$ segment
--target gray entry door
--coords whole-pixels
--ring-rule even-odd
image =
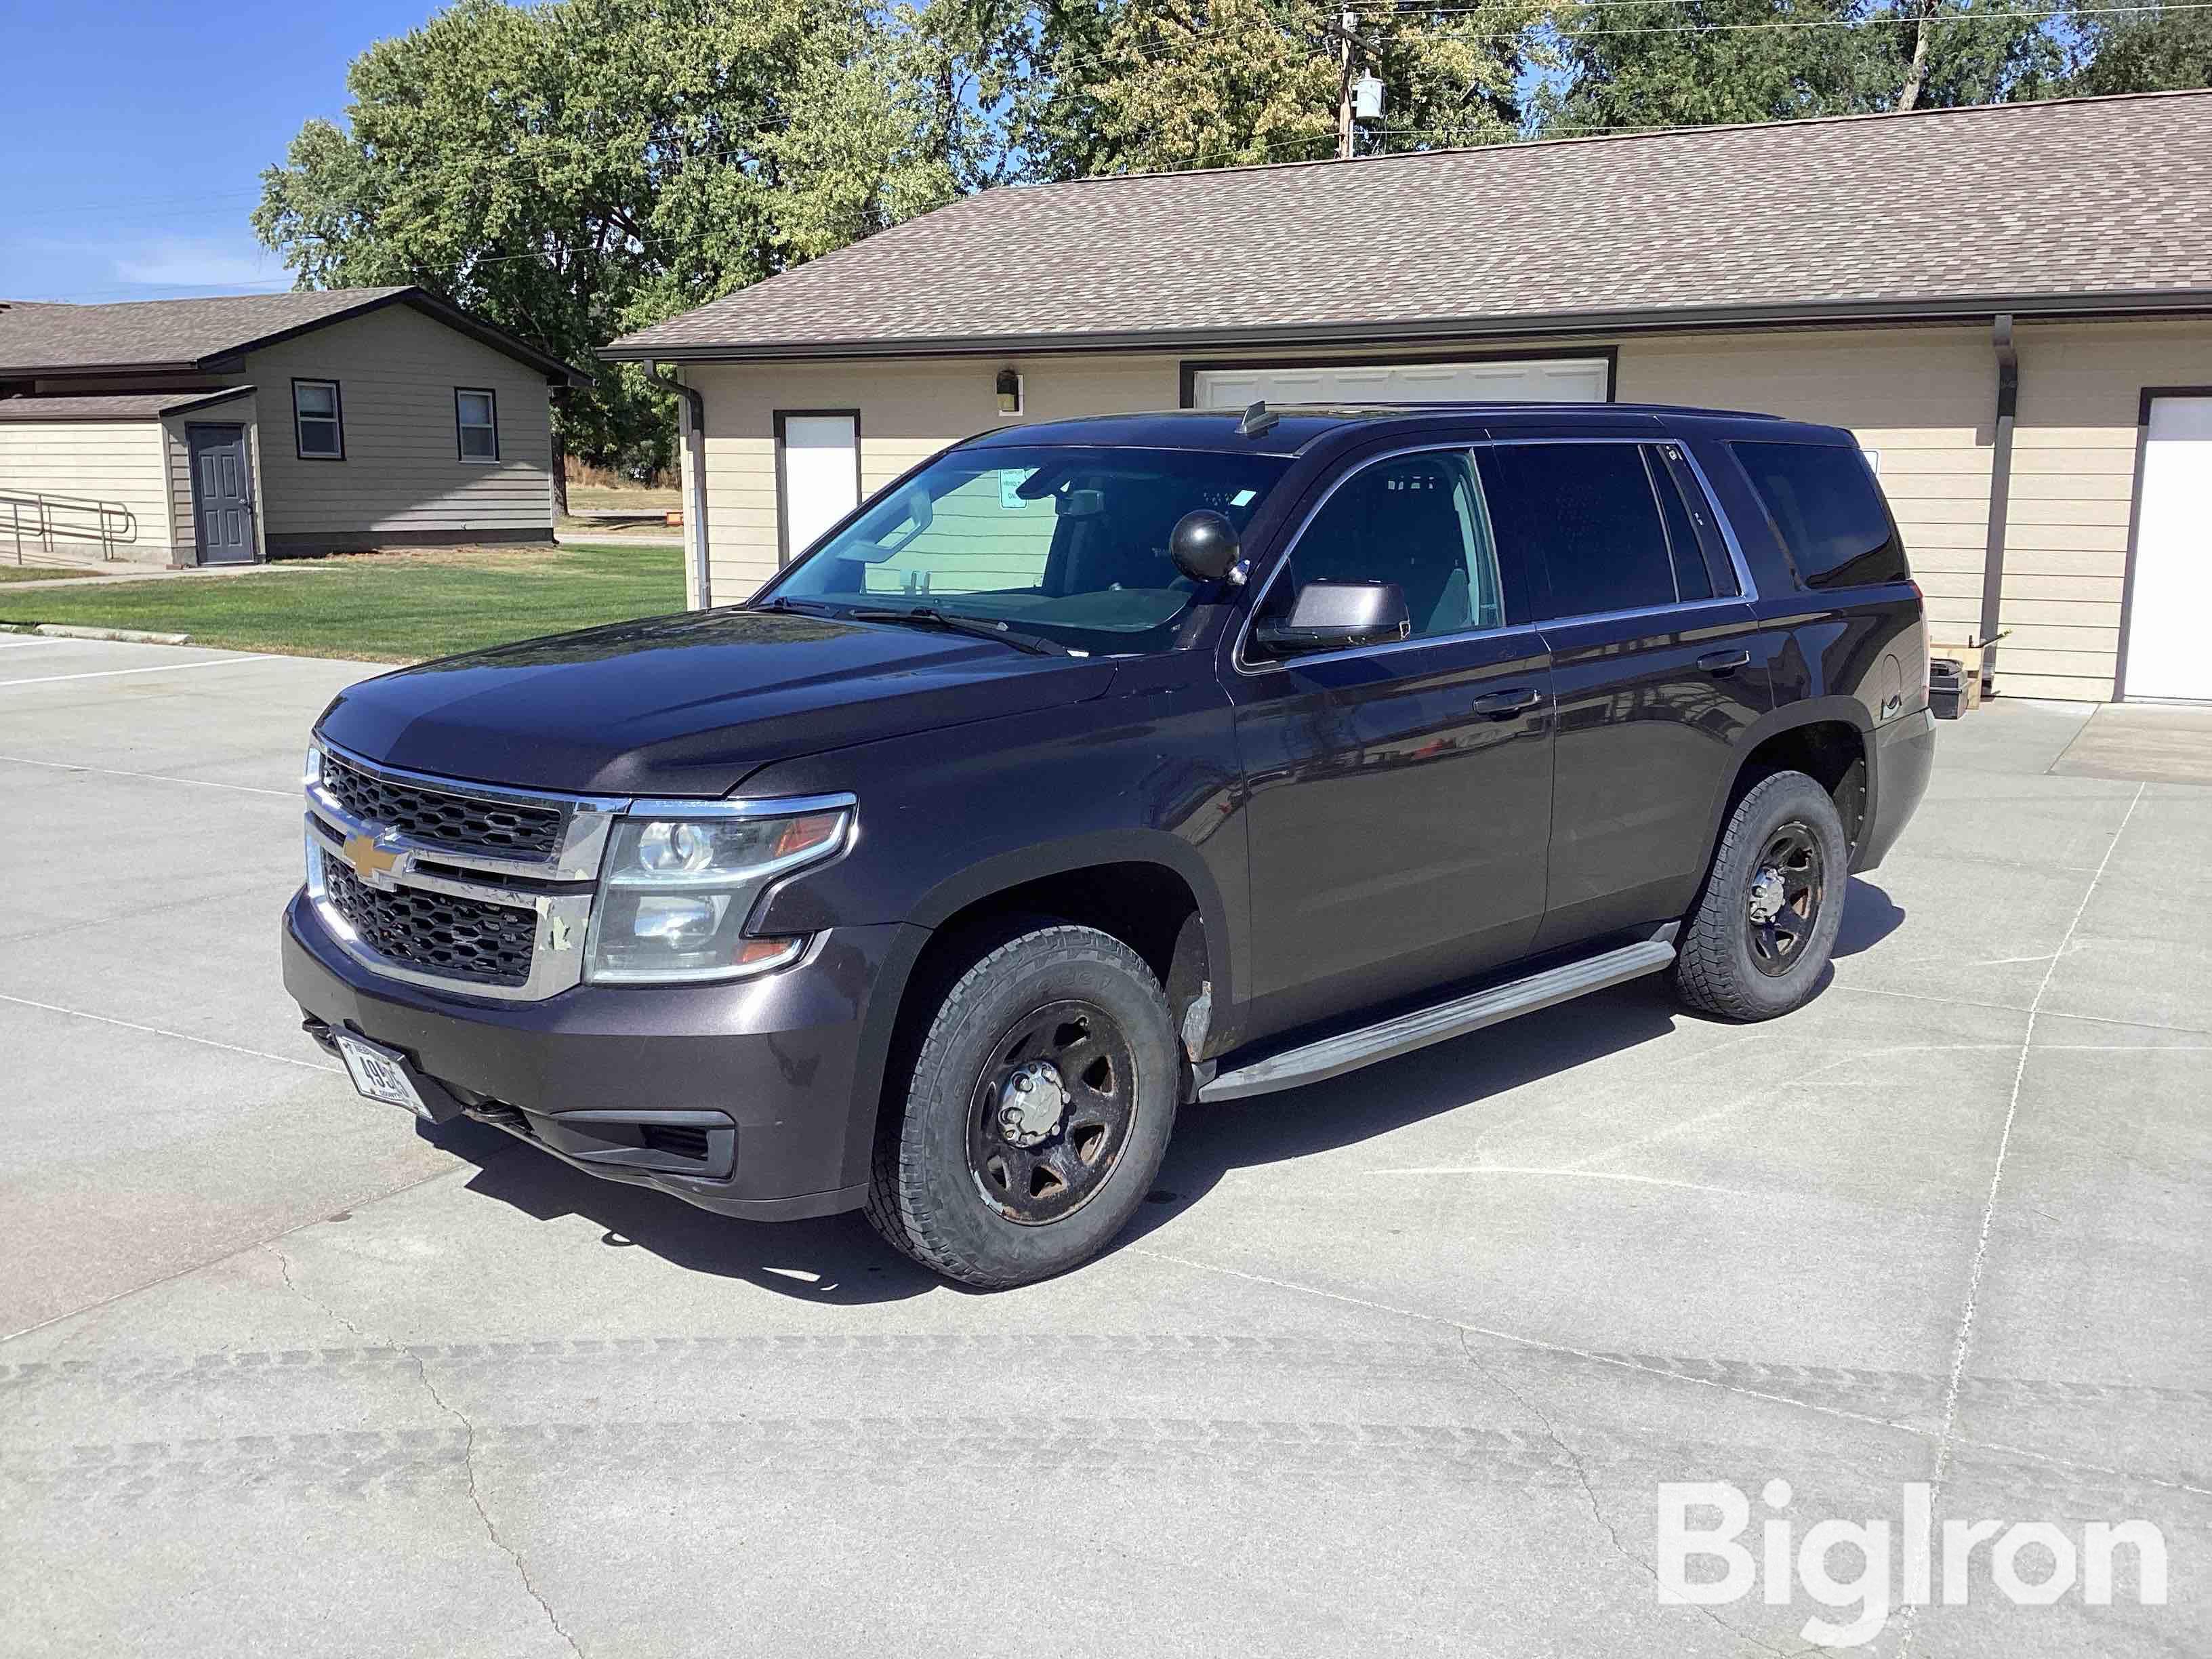
[[[194,509],[197,559],[201,564],[252,562],[256,555],[246,431],[240,425],[190,425],[187,433]]]

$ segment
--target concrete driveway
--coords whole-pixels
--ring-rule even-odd
[[[1306,1091],[1188,1114],[1137,1232],[1102,1261],[1054,1283],[994,1297],[951,1291],[901,1263],[856,1218],[755,1229],[585,1177],[475,1125],[422,1139],[398,1112],[360,1099],[301,1035],[276,976],[276,920],[298,865],[297,758],[309,721],[357,665],[0,636],[0,1654],[258,1655],[1152,1654],[1720,1655],[1797,1651],[1821,1605],[1785,1571],[1725,1602],[1662,1606],[1655,1585],[1662,1483],[1723,1482],[1747,1496],[1752,1565],[1764,1522],[1905,1520],[1908,1484],[1932,1485],[1937,1518],[2045,1522],[2003,1581],[2037,1583],[2100,1522],[2149,1522],[2166,1550],[2167,1601],[2140,1606],[2139,1546],[2119,1550],[2111,1605],[2015,1606],[1978,1547],[1956,1604],[1894,1612],[1869,1651],[2019,1656],[2204,1653],[2212,1632],[2212,788],[2158,781],[2212,743],[2189,715],[2002,704],[1945,728],[1934,793],[1889,866],[1854,885],[1833,983],[1799,1015],[1754,1029],[1688,1018],[1647,981]],[[1823,1559],[1847,1584],[1863,1564],[1840,1546]]]

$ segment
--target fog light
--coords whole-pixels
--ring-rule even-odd
[[[710,898],[667,896],[646,896],[639,897],[632,932],[636,939],[655,943],[678,952],[702,949],[713,936],[718,921],[717,904]]]

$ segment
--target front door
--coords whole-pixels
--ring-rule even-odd
[[[1395,455],[1365,464],[1340,483],[1304,530],[1255,608],[1255,618],[1287,611],[1301,581],[1392,581],[1406,593],[1413,635],[1401,642],[1269,661],[1246,642],[1229,678],[1247,787],[1255,981],[1247,1035],[1257,1037],[1425,990],[1514,959],[1528,947],[1541,918],[1552,802],[1551,677],[1547,651],[1527,612],[1525,585],[1492,548],[1470,456],[1457,448]]]
[[[2212,396],[2154,397],[2150,403],[2140,481],[2141,493],[2129,615],[2123,695],[2130,698],[2212,701],[2212,653],[2205,650],[2204,620],[2212,615]]]
[[[242,425],[192,425],[186,429],[193,498],[197,561],[202,564],[252,562],[255,556],[253,515],[246,429]]]
[[[838,411],[779,411],[775,417],[777,471],[783,540],[781,554],[786,562],[799,554],[857,505],[860,497],[857,413]]]

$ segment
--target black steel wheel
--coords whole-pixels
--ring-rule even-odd
[[[1182,1066],[1167,999],[1146,963],[1122,942],[1096,929],[1040,921],[975,956],[927,1009],[900,1104],[885,1103],[866,1212],[886,1239],[924,1266],[963,1284],[997,1289],[1048,1277],[1085,1261],[1113,1239],[1140,1203],[1159,1167],[1181,1096]]]
[[[969,1170],[986,1203],[1000,1216],[1025,1226],[1058,1222],[1091,1200],[1109,1180],[1127,1145],[1136,1104],[1133,1091],[1137,1066],[1127,1036],[1110,1013],[1093,1003],[1061,1000],[1019,1017],[981,1071],[971,1103],[968,1138]]]
[[[1802,772],[1783,771],[1766,776],[1744,793],[1729,817],[1698,900],[1679,930],[1674,975],[1678,994],[1692,1006],[1732,1020],[1771,1018],[1799,1006],[1817,990],[1839,929],[1849,871],[1849,849],[1835,802],[1817,781]]]
[[[1826,889],[1826,863],[1818,836],[1808,825],[1793,819],[1773,831],[1758,858],[1745,903],[1746,941],[1753,966],[1771,978],[1784,975],[1795,967],[1808,941],[1816,935]]]

